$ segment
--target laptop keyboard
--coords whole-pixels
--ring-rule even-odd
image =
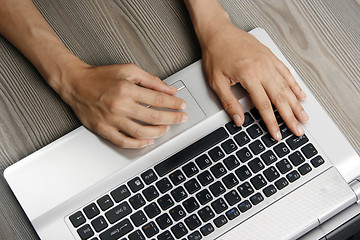
[[[81,239],[104,240],[127,239],[132,240],[153,238],[159,240],[184,239],[201,239],[239,216],[279,191],[285,191],[288,186],[324,163],[324,160],[306,136],[298,137],[292,134],[281,118],[278,112],[274,112],[279,124],[283,140],[278,142],[272,138],[267,129],[257,110],[254,108],[245,113],[245,121],[242,127],[237,127],[234,122],[230,122],[212,132],[189,146],[106,194],[69,216],[70,223]]]

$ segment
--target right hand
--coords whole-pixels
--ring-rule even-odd
[[[177,92],[177,89],[167,85],[158,78],[150,74],[133,64],[124,64],[94,67],[86,64],[81,64],[80,66],[76,66],[61,76],[63,86],[59,93],[63,100],[70,105],[83,125],[122,148],[141,148],[154,143],[154,139],[163,135],[169,128],[173,124],[178,124],[187,121],[187,116],[184,112],[178,111],[171,111],[157,110],[149,108],[140,104],[149,105],[153,107],[177,110],[181,110],[185,109],[186,103],[173,95]],[[146,125],[139,123],[139,121],[145,123]]]

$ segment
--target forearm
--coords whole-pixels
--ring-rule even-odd
[[[0,33],[6,38],[33,64],[48,83],[55,91],[60,92],[64,83],[60,82],[64,79],[60,76],[64,74],[66,68],[71,68],[73,64],[82,62],[67,49],[65,45],[60,41],[44,18],[42,16],[31,0],[0,0]]]

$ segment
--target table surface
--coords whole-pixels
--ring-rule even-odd
[[[247,31],[257,27],[263,27],[269,33],[286,57],[355,149],[360,155],[360,0],[313,0],[231,1],[220,1],[237,26]],[[165,78],[201,58],[201,52],[186,9],[182,1],[120,0],[113,1],[61,0],[56,1],[36,0],[36,5],[61,39],[71,51],[89,64],[98,65],[132,62],[160,78]],[[30,63],[10,44],[0,36],[0,166],[1,174],[6,167],[78,127],[80,123],[71,110],[47,85]],[[2,176],[0,180],[0,239],[38,239]]]

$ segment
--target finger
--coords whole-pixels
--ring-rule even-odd
[[[163,93],[149,89],[138,87],[138,92],[137,96],[135,100],[141,103],[155,107],[160,108],[165,108],[179,110],[183,110],[187,107],[185,101],[179,98]]]
[[[123,118],[123,120],[119,122],[119,129],[129,135],[137,139],[148,139],[157,138],[161,136],[165,133],[170,129],[170,126],[166,125],[159,126],[155,126],[149,125],[151,126],[145,126],[134,121],[128,118]]]
[[[183,123],[187,121],[188,119],[187,114],[183,112],[158,110],[150,108],[145,107],[139,104],[137,104],[131,109],[133,109],[132,111],[128,113],[128,116],[139,121],[153,125],[170,125]]]
[[[260,114],[266,125],[269,132],[274,139],[280,141],[282,137],[279,128],[279,126],[276,120],[271,103],[269,97],[264,89],[264,87],[258,81],[254,80],[252,84],[248,84],[247,86],[247,90],[255,106],[258,110]]]
[[[298,83],[297,83],[295,79],[288,68],[274,55],[273,56],[274,59],[273,62],[276,68],[282,76],[286,81],[292,91],[295,95],[297,99],[301,100],[305,100],[306,99],[306,95],[302,90]]]
[[[244,120],[244,113],[241,105],[238,100],[231,91],[230,84],[231,81],[227,80],[225,76],[219,76],[212,79],[210,84],[212,88],[217,95],[224,109],[229,115],[233,120],[237,126],[241,126],[243,124]]]
[[[159,78],[145,71],[139,67],[134,64],[129,64],[128,68],[132,68],[130,71],[137,74],[132,75],[130,80],[146,88],[152,89],[156,91],[163,92],[167,94],[173,95],[176,94],[177,90],[175,87],[170,86],[165,83]]]
[[[98,129],[97,133],[99,134],[104,138],[110,141],[116,145],[122,148],[141,148],[145,147],[154,143],[154,139],[137,139],[127,136],[124,134],[120,132],[115,128],[109,126],[105,126],[101,128],[103,129]]]

